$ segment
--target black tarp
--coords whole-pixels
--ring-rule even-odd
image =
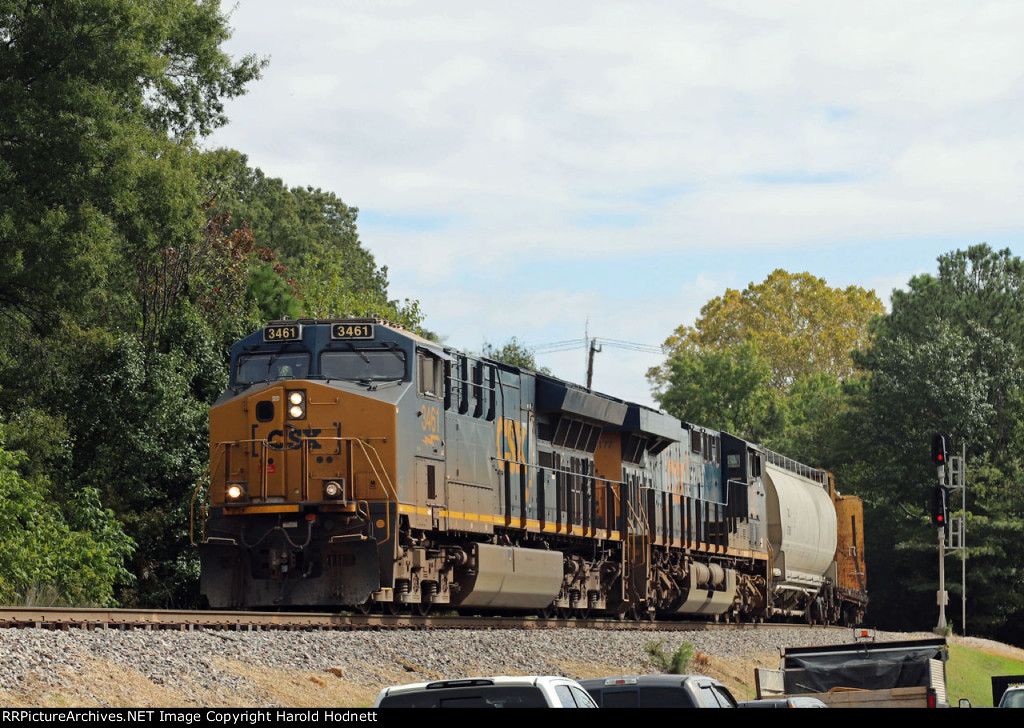
[[[832,688],[883,689],[929,685],[929,659],[945,659],[945,639],[914,642],[861,643],[828,648],[799,648],[788,650],[783,655],[785,693],[790,694],[829,692]]]

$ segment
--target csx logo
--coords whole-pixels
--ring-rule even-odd
[[[303,438],[315,438],[321,433],[322,429],[312,428],[301,430],[292,427],[287,434],[287,439],[285,439],[285,432],[281,430],[272,430],[267,437],[267,447],[276,450],[281,450],[286,449],[293,450],[302,448]],[[310,449],[320,449],[322,445],[314,439],[307,439]]]
[[[519,474],[520,462],[525,464],[529,450],[528,441],[529,430],[527,424],[510,418],[499,417],[496,423],[495,438],[496,451],[499,458],[509,461],[509,472],[515,474]]]

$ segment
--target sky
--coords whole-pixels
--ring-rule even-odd
[[[242,0],[223,6],[234,32],[224,49],[235,58],[252,53],[270,60],[262,79],[225,107],[231,123],[206,139],[206,146],[235,148],[271,178],[331,191],[357,209],[360,240],[388,270],[391,297],[416,299],[427,316],[423,325],[452,347],[474,351],[515,338],[530,346],[578,340],[578,347],[537,355],[537,363],[569,381],[586,382],[586,336],[656,348],[680,325],[692,325],[704,302],[761,280],[777,268],[820,276],[831,286],[872,288],[884,302],[914,275],[936,271],[938,255],[982,242],[1020,255],[1024,218],[1024,4],[1016,0],[807,2],[722,0],[493,2],[372,0]],[[607,343],[595,357],[593,388],[624,399],[654,405],[644,373],[664,357]]]

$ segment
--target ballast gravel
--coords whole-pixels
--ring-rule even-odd
[[[606,666],[616,674],[639,674],[656,672],[643,647],[659,640],[668,653],[687,640],[695,651],[722,661],[744,660],[752,656],[777,655],[780,647],[850,642],[852,632],[763,627],[734,630],[671,631],[612,631],[581,629],[485,630],[287,631],[197,631],[1,629],[0,643],[0,695],[24,695],[29,686],[35,695],[81,695],[81,676],[103,664],[164,690],[162,700],[173,700],[176,705],[202,705],[213,696],[233,696],[232,701],[254,707],[281,707],[266,690],[256,690],[235,668],[239,665],[311,675],[318,684],[340,680],[362,687],[364,696],[373,694],[384,684],[499,674],[561,674],[576,678],[596,676],[586,666]],[[877,639],[902,639],[909,635],[878,635]],[[97,705],[106,703],[102,696],[90,696]],[[153,706],[140,696],[138,707]]]

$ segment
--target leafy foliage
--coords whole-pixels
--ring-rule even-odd
[[[66,498],[54,499],[50,493],[50,484],[43,478],[26,478],[18,471],[24,459],[24,452],[5,450],[3,442],[3,432],[0,428],[0,600],[4,603],[25,603],[31,601],[31,594],[45,588],[57,595],[57,600],[64,603],[109,606],[114,604],[114,587],[117,582],[130,582],[131,576],[123,567],[123,559],[131,552],[132,542],[124,533],[111,511],[101,507],[98,491],[87,487]]]
[[[967,595],[984,593],[985,599],[971,602],[973,629],[1023,640],[1020,615],[1024,608],[1024,585],[1019,565],[1024,559],[1024,504],[1022,448],[1024,444],[1024,333],[1019,318],[1024,312],[1024,266],[1008,251],[994,252],[985,244],[940,256],[938,276],[924,275],[911,279],[908,291],[894,294],[892,314],[873,326],[870,347],[856,357],[869,375],[854,396],[855,414],[850,421],[862,463],[851,468],[847,482],[856,483],[868,505],[868,570],[875,584],[900,583],[901,589],[878,589],[871,609],[888,626],[919,625],[913,615],[935,612],[935,531],[927,526],[927,495],[937,476],[926,455],[932,433],[945,432],[952,436],[955,455],[963,442],[968,460],[968,523],[970,554]]]
[[[725,351],[706,351],[691,347],[679,351],[663,366],[664,390],[655,395],[661,407],[684,420],[744,435],[756,441],[763,439],[773,405],[773,395],[768,389],[771,377],[770,365],[760,355],[755,343],[745,342]]]
[[[778,268],[759,284],[751,284],[742,292],[731,289],[704,305],[694,327],[681,326],[664,342],[670,358],[688,351],[729,352],[744,344],[755,344],[759,355],[770,366],[770,387],[777,391],[786,391],[802,376],[827,374],[837,379],[844,379],[855,374],[850,352],[866,343],[868,321],[885,311],[875,293],[856,286],[840,289],[829,287],[824,280],[807,273],[792,274]],[[671,373],[667,366],[650,370],[648,377],[657,391],[663,390]]]
[[[417,327],[423,317],[416,303],[388,301],[386,272],[357,239],[356,212],[332,193],[286,185],[248,167],[244,155],[232,151],[203,152],[194,140],[227,122],[223,105],[259,76],[264,63],[251,55],[236,61],[221,50],[230,32],[217,0],[0,0],[0,321],[0,422],[10,449],[1,451],[0,598],[58,592],[65,602],[188,607],[196,598],[197,561],[186,532],[189,495],[208,458],[207,409],[227,383],[227,346],[268,318],[377,312]]]
[[[833,470],[842,489],[865,498],[866,552],[871,602],[869,617],[880,627],[921,630],[935,614],[937,532],[929,524],[929,495],[937,476],[926,455],[933,432],[950,433],[956,454],[964,443],[968,462],[967,527],[970,555],[967,590],[969,601],[971,629],[1024,644],[1024,571],[1024,428],[1024,263],[1010,252],[977,245],[939,257],[937,273],[913,277],[905,291],[894,291],[891,314],[882,316],[875,295],[857,289],[833,290],[814,277],[776,271],[762,284],[709,301],[694,327],[680,327],[667,342],[672,354],[663,366],[649,373],[659,404],[683,419],[734,432],[796,458]],[[946,617],[960,619],[954,603],[960,586],[947,585],[952,598]]]
[[[224,123],[223,100],[241,94],[246,83],[257,77],[262,63],[251,56],[234,63],[218,48],[229,34],[216,0],[46,0],[0,0],[0,195],[0,314],[25,316],[39,332],[51,327],[64,312],[81,315],[107,309],[121,297],[128,267],[140,257],[149,258],[179,241],[194,224],[198,190],[190,183],[184,159],[190,155],[189,137],[207,132]]]
[[[499,348],[489,343],[485,343],[483,355],[487,357],[517,367],[550,375],[550,368],[538,368],[533,351],[519,342],[516,337],[512,337],[504,345]]]
[[[360,242],[356,225],[358,209],[347,205],[333,193],[309,187],[286,187],[280,179],[266,177],[260,170],[249,168],[246,156],[233,151],[221,149],[205,155],[203,163],[209,192],[218,200],[216,209],[251,226],[254,243],[261,252],[261,261],[253,264],[248,294],[257,302],[264,319],[305,316],[313,318],[381,317],[425,334],[420,325],[424,318],[417,301],[388,299],[387,267],[378,267],[373,256]]]
[[[659,406],[683,420],[734,433],[800,459],[824,463],[831,461],[833,447],[842,447],[837,415],[847,411],[842,382],[854,380],[855,368],[851,355],[853,346],[867,341],[869,321],[884,310],[874,293],[853,286],[840,290],[807,273],[792,274],[776,269],[762,284],[751,284],[743,293],[730,289],[704,306],[694,327],[680,326],[664,345],[669,353],[666,363],[647,372]]]

